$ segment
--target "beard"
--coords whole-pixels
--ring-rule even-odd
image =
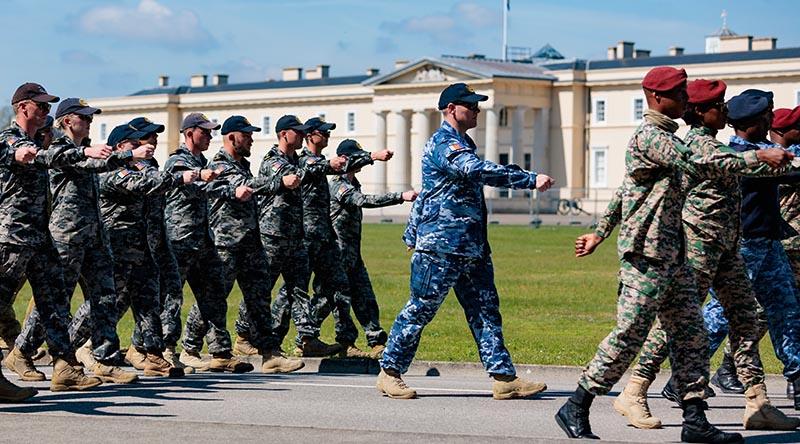
[[[242,157],[250,157],[251,153],[251,148],[249,147],[243,146],[239,146],[234,148],[234,152],[238,155]]]

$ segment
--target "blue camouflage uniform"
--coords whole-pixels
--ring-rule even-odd
[[[494,282],[493,268],[487,236],[487,212],[483,190],[484,185],[522,189],[535,189],[537,174],[526,171],[515,165],[501,166],[488,161],[483,161],[476,155],[476,144],[468,135],[462,136],[448,123],[444,122],[425,145],[422,163],[423,182],[422,191],[413,205],[403,240],[407,245],[415,248],[411,263],[410,299],[394,321],[380,367],[402,373],[406,372],[416,352],[423,329],[433,318],[451,287],[463,308],[486,372],[495,375],[515,375],[515,369],[504,343],[498,295]]]

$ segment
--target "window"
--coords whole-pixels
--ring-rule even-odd
[[[523,168],[526,170],[530,171],[532,167],[532,157],[530,153],[525,153],[524,156],[524,162]]]
[[[607,180],[608,172],[607,168],[608,164],[608,160],[607,156],[608,152],[608,147],[593,147],[590,151],[590,182],[592,188],[603,188],[607,187]]]
[[[644,99],[639,97],[633,99],[633,122],[639,122],[643,119],[644,103]]]
[[[269,116],[263,116],[262,119],[262,134],[266,136],[270,134],[271,132],[271,120]]]
[[[100,126],[100,139],[104,141],[107,139],[107,124],[105,123],[101,123]]]
[[[508,108],[503,106],[500,110],[499,115],[499,126],[502,127],[508,127]]]
[[[355,130],[355,112],[348,112],[347,115],[347,132],[351,133],[356,131]]]
[[[594,107],[594,112],[593,114],[595,123],[606,123],[606,103],[605,99],[599,99],[594,102],[595,106]]]
[[[796,92],[796,99],[795,104],[796,106],[800,106],[800,90],[799,90],[797,91]]]
[[[216,138],[219,135],[220,131],[218,130],[212,130],[212,138]],[[215,125],[218,124],[219,119],[215,117],[211,119],[211,122],[215,124]]]

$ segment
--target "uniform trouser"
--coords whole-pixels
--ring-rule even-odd
[[[724,314],[724,310],[716,295],[716,293],[713,289],[709,291],[710,298],[703,308],[703,316],[709,338],[710,350],[709,355],[713,356],[722,344],[727,336],[729,331],[729,324],[727,319]],[[757,338],[760,340],[768,331],[768,326],[766,316],[762,307],[757,302],[756,318]],[[731,355],[730,344],[726,344],[724,351],[726,355]]]
[[[14,342],[21,331],[21,323],[17,320],[15,312],[13,308],[13,299],[12,301],[12,305],[9,305],[7,309],[0,313],[0,337],[6,342],[9,347],[14,347],[13,340]]]
[[[224,275],[225,271],[222,260],[210,239],[206,239],[203,245],[198,248],[192,248],[180,241],[172,244],[179,270],[179,286],[182,287],[184,282],[188,282],[196,301],[191,308],[188,315],[182,341],[183,348],[188,351],[199,353],[202,349],[204,336],[208,344],[209,353],[215,354],[230,351],[232,347],[230,335],[227,329],[227,297],[230,291],[226,286]],[[180,302],[177,308],[178,317],[180,315]],[[162,312],[162,322],[167,307]]]
[[[334,319],[334,329],[337,342],[347,342],[354,343],[358,336],[358,331],[350,314],[351,302],[347,277],[343,269],[337,241],[329,239],[322,241],[314,239],[306,239],[304,243],[309,261],[309,272],[314,272],[313,288],[314,294],[310,301],[311,313],[311,321],[318,331],[325,319],[332,311]],[[283,284],[276,299],[285,298],[286,285]],[[300,339],[299,334],[295,341],[299,344]],[[310,281],[310,275],[303,280]]]
[[[800,289],[800,250],[790,249],[785,249],[787,256],[795,278],[795,281]]]
[[[272,331],[280,344],[288,333],[290,316],[294,324],[299,336],[304,337],[315,338],[319,336],[319,328],[314,325],[311,318],[311,308],[308,293],[308,257],[302,240],[292,240],[261,235],[261,239],[268,262],[269,278],[269,286],[265,294],[270,294],[279,276],[282,276],[286,287],[293,291],[286,291],[283,295],[279,292],[272,306]],[[239,315],[235,327],[237,332],[246,332],[250,329],[248,307],[241,303]]]
[[[69,297],[64,286],[63,271],[57,252],[49,237],[37,247],[7,244],[0,244],[0,312],[5,311],[12,306],[16,290],[23,275],[27,275],[37,307],[37,318],[41,320],[42,329],[44,330],[50,354],[56,358],[73,352],[68,333],[68,323],[70,318],[69,305]]]
[[[694,268],[697,289],[698,303],[702,303],[711,286],[715,288],[717,296],[730,322],[730,340],[739,379],[746,388],[764,382],[764,374],[758,352],[758,343],[760,338],[756,324],[756,301],[746,272],[743,258],[737,246],[732,249],[712,242],[699,243],[690,237],[687,248],[689,262]],[[668,336],[657,320],[650,332],[643,346],[638,362],[633,369],[633,374],[653,381],[670,352]]]
[[[183,290],[181,276],[179,270],[179,265],[168,241],[164,239],[154,251],[153,255],[158,272],[160,299],[160,316],[164,340],[166,347],[173,347],[177,345],[181,335],[181,310],[183,302]],[[132,343],[140,343],[142,340],[135,338],[142,333],[135,327],[133,334]]]
[[[356,261],[345,272],[347,276],[350,289],[351,299],[351,305],[356,318],[364,330],[367,343],[370,347],[387,344],[388,336],[380,324],[380,312],[376,297],[365,265],[360,255],[359,255]]]
[[[237,332],[249,335],[251,343],[262,353],[280,348],[280,342],[272,332],[272,320],[270,310],[270,285],[269,264],[265,253],[258,238],[247,238],[234,247],[218,247],[218,253],[223,266],[223,294],[228,295],[233,288],[233,284],[237,281],[242,294],[242,306],[246,308],[247,324],[247,330],[237,330]],[[201,317],[191,314],[196,311],[193,307],[187,319],[183,342],[185,347],[190,344],[193,350],[198,351],[197,343],[202,347],[202,337],[205,330],[194,326]]]
[[[118,315],[116,306],[117,296],[114,282],[113,259],[109,246],[103,243],[102,237],[97,235],[91,244],[80,245],[58,242],[54,243],[63,267],[64,283],[67,296],[67,307],[80,278],[83,277],[83,284],[85,304],[92,307],[88,316],[75,317],[68,327],[73,347],[78,347],[91,338],[94,358],[100,361],[105,361],[116,358],[119,352],[120,343],[116,330]],[[37,308],[34,308],[26,321],[22,332],[17,340],[16,346],[23,355],[32,356],[43,343],[45,338],[45,333],[42,327]]]
[[[502,331],[502,320],[499,309],[499,298],[494,282],[493,264],[490,257],[468,257],[437,253],[416,251],[411,260],[410,299],[398,315],[392,327],[380,367],[405,373],[413,360],[424,328],[432,320],[451,288],[453,288],[456,296],[463,309],[486,372],[493,375],[516,375],[510,354],[505,346]]]
[[[670,339],[674,381],[681,399],[702,399],[708,380],[709,365],[707,336],[704,327],[693,273],[688,263],[666,264],[637,255],[627,255],[621,260],[619,292],[617,311],[617,325],[601,343],[595,356],[584,370],[579,383],[583,388],[596,395],[607,394],[625,372],[641,348],[654,321],[657,317]]]

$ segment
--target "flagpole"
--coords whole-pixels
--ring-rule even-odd
[[[505,63],[507,60],[507,44],[508,22],[508,0],[503,0],[503,11],[504,15],[503,20],[503,40],[502,55],[502,59]]]

